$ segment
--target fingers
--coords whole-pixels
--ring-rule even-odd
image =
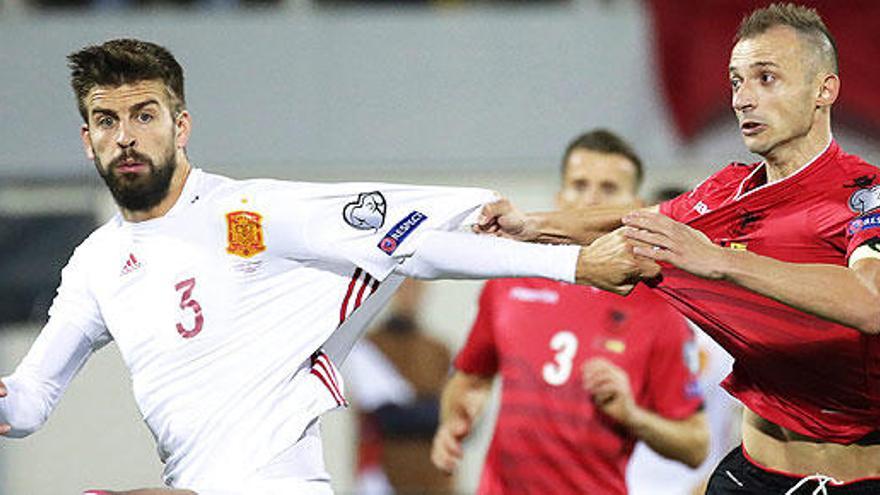
[[[474,227],[477,232],[489,232],[493,227],[496,231],[498,227],[497,222],[498,217],[505,215],[513,210],[512,204],[505,197],[496,201],[484,205]]]
[[[650,246],[654,246],[665,249],[671,249],[673,246],[672,240],[664,234],[660,234],[646,230],[641,229],[631,226],[623,227],[623,236],[632,241],[633,246],[642,246],[646,245]]]
[[[653,261],[642,259],[637,259],[638,264],[640,272],[640,277],[643,279],[651,279],[658,276],[661,271],[660,265]]]
[[[11,431],[11,425],[7,424],[0,424],[0,436],[4,436]],[[8,395],[8,391],[2,380],[0,380],[0,397],[4,397]]]
[[[675,254],[670,251],[665,249],[659,249],[655,247],[635,246],[633,249],[633,253],[637,256],[658,262],[668,262],[674,264],[672,260]],[[647,266],[645,268],[649,270],[653,270]],[[659,269],[657,271],[659,274]]]
[[[441,425],[436,434],[432,443],[431,460],[435,467],[447,474],[452,474],[458,466],[462,458],[463,452],[461,442],[449,429],[446,425]]]
[[[661,214],[642,210],[637,210],[626,215],[622,218],[624,225],[650,231],[657,233],[668,233],[678,223],[666,216]]]

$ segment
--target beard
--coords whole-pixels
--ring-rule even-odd
[[[167,197],[171,181],[177,166],[176,156],[173,147],[161,160],[158,166],[147,156],[135,151],[127,151],[111,161],[105,168],[96,154],[94,161],[99,174],[105,182],[115,201],[121,208],[131,211],[146,211],[156,206]],[[147,174],[121,173],[115,172],[120,164],[127,160],[143,163],[148,169]]]

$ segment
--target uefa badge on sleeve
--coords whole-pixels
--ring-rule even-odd
[[[343,209],[343,218],[348,225],[359,230],[379,230],[384,224],[387,206],[384,196],[378,191],[372,191],[374,192],[360,193],[356,199],[346,204]]]
[[[254,212],[244,211],[237,211],[226,214],[228,231],[228,241],[227,252],[245,258],[249,258],[258,254],[266,249],[264,242],[263,233],[261,222],[262,218],[260,214]]]

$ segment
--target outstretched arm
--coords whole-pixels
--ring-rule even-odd
[[[712,243],[703,233],[660,214],[637,212],[626,217],[625,222],[629,227],[624,234],[628,237],[655,247],[635,247],[635,254],[652,260],[666,262],[702,278],[728,281],[805,312],[851,327],[868,334],[880,334],[880,252],[871,253],[872,248],[867,245],[861,247],[865,256],[851,256],[850,267],[822,264],[806,264],[785,262],[750,252],[723,248]]]
[[[588,245],[601,236],[622,226],[622,217],[639,208],[635,206],[598,206],[573,210],[526,213],[520,212],[508,199],[502,199],[485,206],[473,230],[478,233],[486,233],[528,242]],[[652,206],[647,211],[658,211],[658,207]]]
[[[474,424],[481,415],[491,391],[492,376],[484,376],[456,371],[443,390],[440,407],[440,423],[434,437],[431,452],[431,460],[436,467],[448,474],[452,474],[458,466],[463,456],[462,445],[463,441],[471,432]]]
[[[469,233],[435,231],[426,234],[418,250],[396,270],[403,275],[424,279],[466,278],[473,279],[524,277],[539,277],[592,286],[620,294],[628,294],[640,279],[654,276],[660,269],[654,262],[634,257],[631,247],[619,232],[606,235],[587,247],[532,244],[489,236],[480,236]]]
[[[98,346],[75,327],[65,325],[54,319],[50,319],[15,372],[0,383],[0,433],[8,437],[19,438],[29,435],[41,427],[54,409],[70,382]]]
[[[708,453],[709,434],[707,421],[704,412],[697,412],[681,420],[669,419],[636,404],[626,372],[621,368],[602,358],[595,358],[585,363],[582,370],[583,386],[591,395],[597,407],[660,455],[683,463],[692,467],[697,467],[704,461]]]

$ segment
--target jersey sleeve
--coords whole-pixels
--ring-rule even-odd
[[[264,211],[267,248],[289,258],[309,264],[348,263],[361,267],[376,279],[383,280],[401,262],[415,253],[427,232],[457,230],[474,221],[482,206],[498,197],[495,193],[486,189],[363,183],[320,184],[277,183],[257,201],[257,208]]]
[[[54,409],[69,384],[93,352],[112,340],[104,325],[96,302],[89,292],[85,271],[78,265],[76,253],[62,273],[62,282],[51,307],[49,320],[22,361],[13,374],[3,379],[9,394],[0,400],[0,423],[8,423],[13,427],[8,436],[17,437],[27,436],[40,428]]]
[[[703,398],[698,379],[700,365],[699,348],[692,330],[684,319],[667,308],[661,308],[665,310],[652,319],[656,334],[646,371],[648,376],[646,386],[647,406],[657,414],[670,419],[683,419],[694,413],[702,406]]]
[[[861,246],[866,244],[879,251],[880,251],[880,211],[874,211],[862,215],[850,221],[847,227],[846,237],[847,241],[847,261],[855,250]]]
[[[490,281],[484,285],[479,301],[478,313],[464,346],[459,352],[454,361],[455,368],[466,373],[486,376],[493,375],[498,371],[498,351],[495,343],[494,314],[495,298],[497,293],[496,282]]]

